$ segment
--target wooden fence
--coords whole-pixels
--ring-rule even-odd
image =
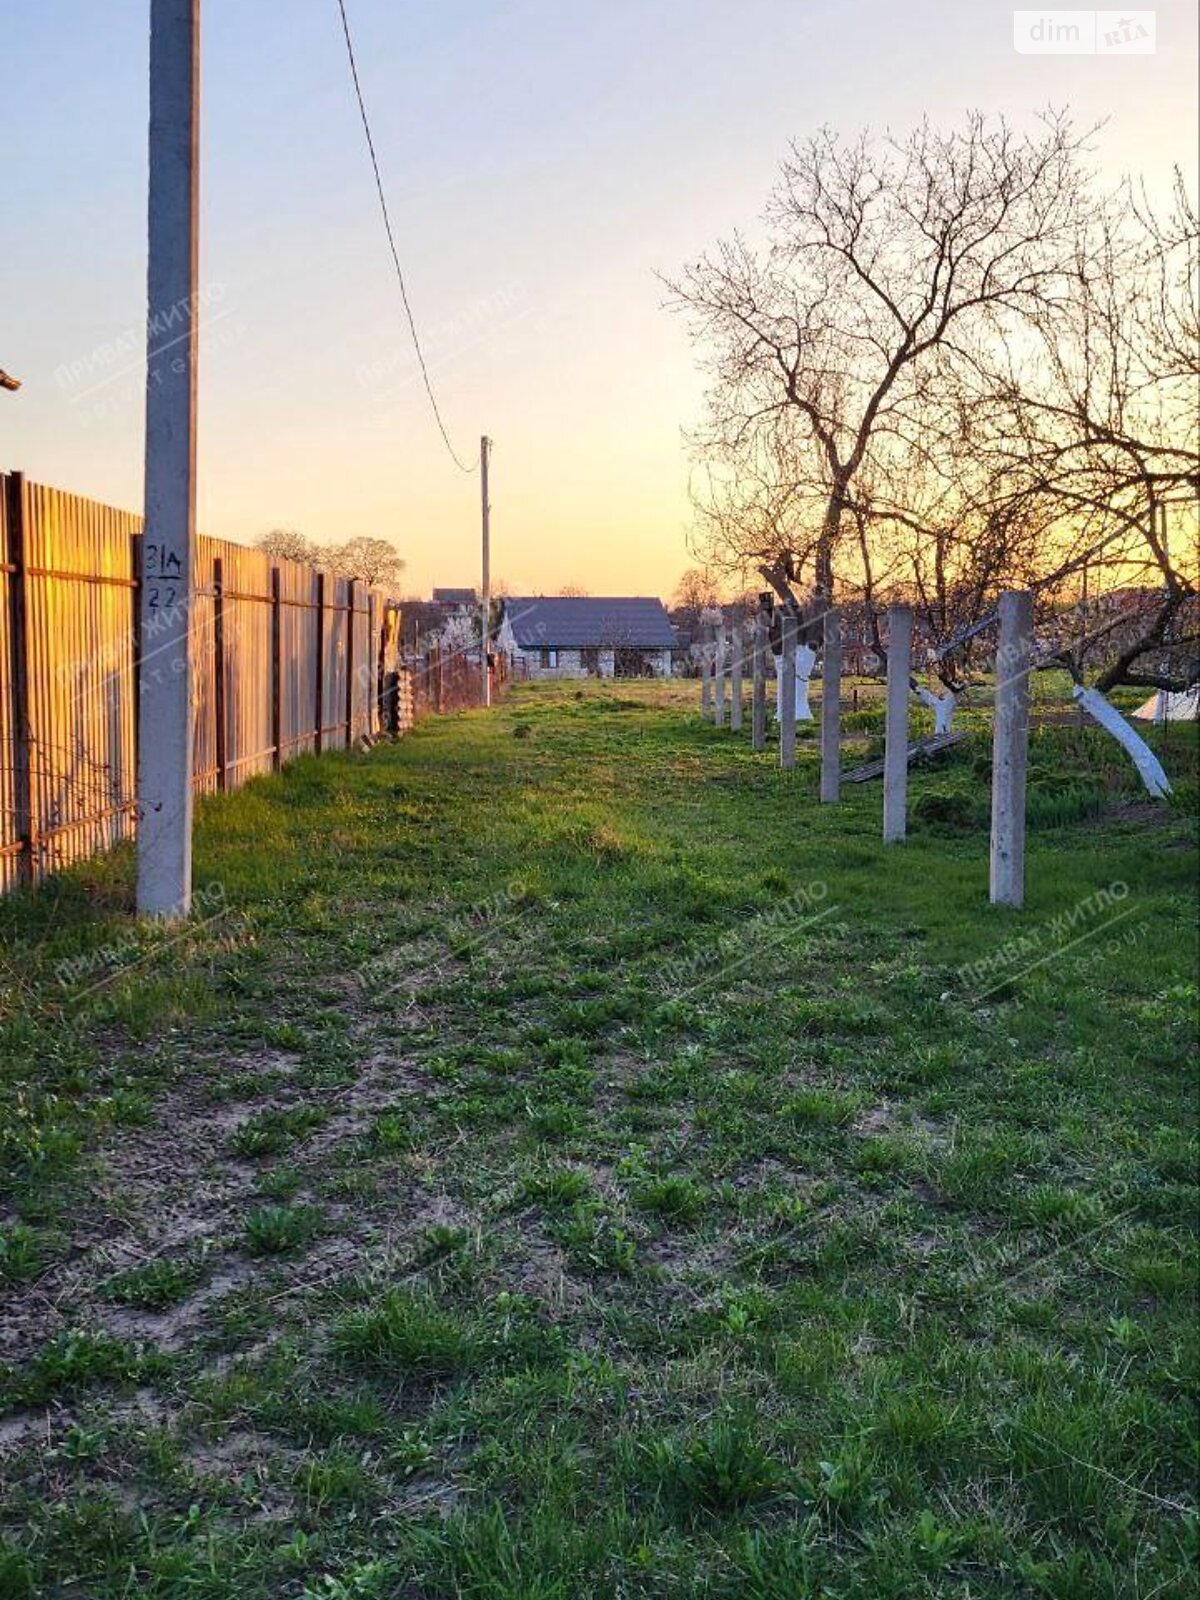
[[[0,473],[0,890],[31,882],[132,835],[136,813],[137,673],[168,669],[139,618],[140,517]],[[199,792],[227,791],[301,753],[346,746],[380,729],[380,698],[385,675],[398,667],[399,614],[381,591],[249,548],[203,537],[197,541],[192,628],[194,781]]]
[[[482,702],[481,662],[478,651],[447,650],[435,641],[423,653],[407,655],[404,660],[399,693],[399,720],[402,731],[427,715],[453,712],[480,706]],[[494,700],[503,693],[508,683],[508,657],[499,652],[494,655],[490,671],[491,694]]]

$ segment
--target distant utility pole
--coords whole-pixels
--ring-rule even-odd
[[[482,436],[480,445],[481,504],[482,518],[482,583],[481,587],[482,633],[482,704],[486,707],[491,705],[491,694],[489,665],[490,643],[490,512],[489,489],[489,462],[491,442],[487,436]]]
[[[190,647],[195,545],[199,122],[199,0],[151,0],[148,249],[147,387],[145,435],[145,485],[140,606],[137,873],[138,913],[166,919],[187,916],[191,902],[192,753],[192,670]]]

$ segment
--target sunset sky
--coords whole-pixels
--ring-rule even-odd
[[[700,390],[683,325],[664,311],[657,272],[671,273],[723,233],[754,224],[786,144],[826,121],[844,131],[956,118],[970,106],[1023,120],[1045,104],[1070,105],[1082,124],[1108,118],[1096,151],[1105,175],[1137,170],[1163,185],[1175,160],[1193,176],[1197,59],[1194,5],[1159,5],[1157,54],[1146,58],[1028,57],[1013,50],[1011,8],[988,3],[774,0],[353,0],[348,5],[409,289],[447,424],[461,453],[475,453],[481,431],[493,435],[494,571],[519,592],[579,584],[596,593],[669,593],[688,562],[688,465],[680,430],[698,415]],[[412,592],[478,578],[478,485],[449,462],[430,417],[407,336],[347,68],[335,0],[204,0],[200,527],[244,542],[281,525],[326,542],[369,533],[393,539],[407,559]],[[0,365],[25,382],[19,395],[0,394],[0,467],[134,509],[141,508],[148,0],[0,0],[1,192]]]

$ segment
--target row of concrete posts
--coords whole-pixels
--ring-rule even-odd
[[[1024,900],[1025,798],[1029,724],[1029,677],[1032,653],[1033,596],[1026,591],[1000,595],[994,712],[990,860],[990,898],[993,903],[1020,907]],[[754,614],[749,642],[740,618],[730,626],[708,620],[701,627],[701,716],[736,733],[742,731],[746,643],[750,643],[751,743],[757,753],[766,750],[769,619],[764,608]],[[887,844],[903,843],[907,832],[907,779],[912,750],[909,739],[909,711],[912,689],[912,610],[902,603],[889,608],[882,837]],[[822,615],[822,656],[820,801],[824,804],[838,804],[841,790],[840,711],[842,651],[839,609],[829,606]],[[786,607],[780,613],[778,749],[781,768],[795,768],[797,619]]]

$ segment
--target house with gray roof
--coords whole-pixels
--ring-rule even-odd
[[[474,610],[479,604],[477,593],[474,588],[434,587],[432,591],[432,603],[448,614]]]
[[[559,678],[634,676],[670,676],[676,636],[661,600],[653,597],[505,597],[497,635],[497,647],[509,655],[514,677]]]

